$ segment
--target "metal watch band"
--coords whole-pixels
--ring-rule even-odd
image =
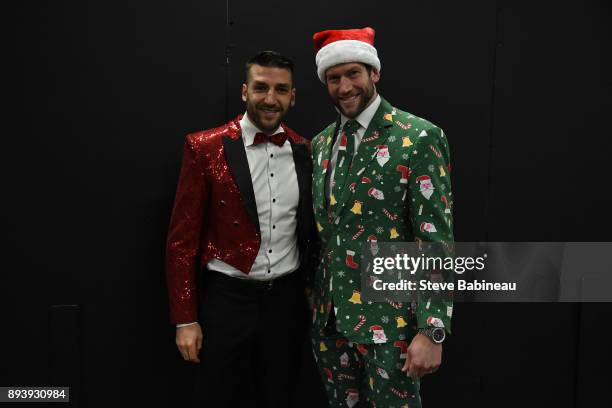
[[[445,339],[445,333],[443,333],[442,338],[443,339],[439,341],[435,340],[434,335],[434,330],[441,330],[443,331],[445,329],[439,328],[430,327],[428,328],[419,329],[418,333],[419,333],[425,336],[431,341],[436,344],[441,344]]]

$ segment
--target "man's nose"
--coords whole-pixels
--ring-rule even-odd
[[[347,94],[351,92],[352,90],[352,82],[347,78],[343,76],[343,77],[340,78],[340,83],[339,90],[340,94]]]
[[[266,94],[264,101],[266,103],[271,105],[275,105],[277,100],[276,93],[274,90],[270,89]]]

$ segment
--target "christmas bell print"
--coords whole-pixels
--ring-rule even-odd
[[[402,138],[402,147],[408,147],[412,145],[413,145],[409,137],[406,136]]]
[[[332,205],[332,206],[338,203],[337,202],[337,201],[334,194],[332,194],[334,193],[330,194],[330,205]]]
[[[358,200],[356,200],[355,199],[354,204],[350,211],[357,215],[361,215],[362,213],[362,202]]]
[[[439,173],[440,177],[445,177],[446,175],[446,173],[442,165],[440,165],[439,168]]]
[[[392,227],[390,230],[390,237],[391,239],[395,239],[399,237],[399,235],[397,231],[396,227]]]
[[[323,352],[328,350],[324,341],[321,341],[320,344],[320,351]]]
[[[396,319],[397,324],[397,328],[402,328],[408,325],[402,316],[397,316]]]
[[[354,304],[362,304],[361,299],[361,295],[359,291],[353,290],[353,293],[349,301],[350,302]]]

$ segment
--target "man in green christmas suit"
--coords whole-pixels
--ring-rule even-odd
[[[380,242],[427,241],[452,242],[452,228],[449,147],[443,131],[428,121],[395,108],[377,93],[376,84],[380,78],[380,62],[374,44],[374,30],[368,27],[363,29],[329,30],[314,34],[318,76],[327,87],[330,97],[340,115],[338,119],[313,138],[313,202],[317,227],[322,244],[320,264],[315,272],[313,288],[313,348],[331,407],[352,407],[366,405],[381,407],[420,407],[419,378],[435,371],[441,363],[442,342],[449,331],[453,305],[448,299],[406,303],[389,300],[385,302],[369,302],[361,299],[361,251],[363,246],[374,247]]]

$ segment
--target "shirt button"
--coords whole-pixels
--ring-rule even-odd
[[[277,227],[274,225],[271,227],[274,229]]]
[[[273,152],[271,155],[270,153],[270,157],[273,158],[274,156]]]
[[[268,252],[271,253],[272,253],[272,249],[269,249]]]
[[[271,173],[270,176],[273,177],[274,177],[274,173]]]
[[[269,268],[267,272],[270,273],[271,273],[271,270]]]
[[[274,204],[276,201],[276,200],[274,197],[272,201]]]

